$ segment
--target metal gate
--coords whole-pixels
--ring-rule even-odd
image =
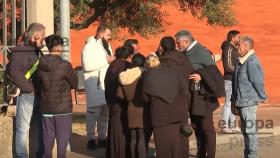
[[[3,69],[7,63],[7,53],[9,52],[9,48],[14,47],[16,46],[17,42],[17,26],[17,19],[16,14],[17,10],[17,6],[19,6],[20,10],[21,18],[20,16],[21,21],[20,28],[21,26],[20,33],[18,34],[23,34],[26,28],[26,0],[0,0],[2,7],[1,11],[2,15],[2,34],[0,46],[1,58],[0,64]],[[12,22],[11,23],[11,24],[8,31],[8,21]],[[9,17],[7,16],[10,15]]]

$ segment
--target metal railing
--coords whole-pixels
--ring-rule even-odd
[[[2,23],[2,28],[3,34],[2,41],[2,45],[0,45],[0,52],[2,52],[2,60],[1,64],[2,64],[4,68],[7,63],[7,53],[10,47],[14,47],[17,43],[16,30],[17,30],[16,21],[16,4],[17,0],[12,0],[11,3],[11,20],[12,24],[11,31],[11,36],[12,42],[11,40],[11,45],[8,45],[8,32],[7,28],[8,28],[7,20],[8,8],[7,4],[7,0],[2,0]],[[26,27],[26,0],[21,0],[21,34],[25,31]]]

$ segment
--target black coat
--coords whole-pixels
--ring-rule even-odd
[[[58,56],[49,54],[42,57],[40,60],[38,67],[38,78],[40,83],[41,97],[41,102],[42,112],[45,114],[63,114],[72,112],[72,100],[71,89],[77,89],[77,77],[70,63],[67,61],[62,60],[62,58]]]
[[[202,116],[209,116],[213,114],[213,113],[219,106],[218,98],[226,96],[225,95],[224,81],[221,73],[216,65],[209,65],[209,66],[197,70],[197,73],[200,74],[202,79],[200,83],[200,91],[195,91],[194,89],[194,85],[193,83],[191,87],[192,93],[191,107],[190,110],[191,114]]]
[[[14,82],[17,87],[24,93],[30,93],[35,91],[38,84],[37,79],[37,75],[36,70],[29,80],[25,79],[25,74],[29,71],[39,58],[39,57],[41,53],[40,49],[30,45],[31,46],[18,46],[12,49],[11,50],[12,53],[10,63],[10,69],[9,73],[11,78]]]
[[[224,70],[224,79],[226,80],[230,80],[231,82],[233,74],[235,67],[238,62],[238,58],[240,57],[238,53],[238,51],[230,42],[226,41],[225,40],[222,44],[221,48],[222,50],[222,58]]]
[[[142,94],[143,100],[149,104],[151,108],[151,116],[153,128],[154,127],[166,125],[177,122],[183,122],[187,120],[187,106],[186,93],[184,85],[178,74],[170,68],[164,67],[163,66],[158,68],[148,70],[143,76],[143,89]]]
[[[111,63],[106,73],[104,82],[105,84],[105,98],[108,105],[112,105],[117,104],[121,101],[119,97],[117,97],[118,88],[122,86],[121,85],[118,80],[119,76],[120,73],[124,71],[129,67],[129,65],[131,64],[124,60],[117,59]]]

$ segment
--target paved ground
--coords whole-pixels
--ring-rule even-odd
[[[279,147],[280,139],[280,116],[279,118],[280,107],[260,107],[258,110],[259,132],[259,158],[278,158],[273,156],[276,152]],[[86,137],[84,132],[85,128],[83,124],[85,117],[81,110],[85,108],[81,105],[77,111],[80,111],[75,114],[73,128],[73,140],[72,153],[68,152],[68,157],[73,158],[83,158],[90,157],[103,158],[105,154],[105,150],[99,150],[94,152],[86,150]],[[217,158],[237,158],[242,157],[243,149],[243,138],[241,134],[229,135],[221,134],[219,128],[218,123],[221,117],[221,113],[222,107],[215,112],[215,124],[217,132]],[[195,156],[196,150],[196,143],[193,135],[190,139],[190,153]],[[151,158],[155,149],[153,143],[151,143],[149,154]]]
[[[260,142],[259,147],[259,158],[279,158],[274,154],[279,150],[280,136],[280,119],[279,115],[280,111],[280,106],[276,106],[272,107],[264,106],[266,107],[259,107],[257,117],[258,115],[259,138]],[[103,158],[105,154],[105,150],[91,151],[86,150],[86,144],[87,140],[86,138],[85,119],[85,105],[75,105],[74,108],[73,122],[72,147],[72,152],[68,152],[67,157],[72,158],[85,158],[90,157],[99,158]],[[241,134],[229,135],[221,134],[220,129],[218,125],[221,117],[221,112],[222,108],[219,108],[214,115],[214,120],[217,133],[217,158],[237,158],[242,157],[243,149],[243,139]],[[6,153],[5,158],[11,157],[12,149],[11,150],[12,142],[10,138],[13,134],[13,132],[8,132],[10,133],[4,137],[8,138],[0,137],[0,146],[1,146],[0,150],[2,154]],[[1,121],[1,126],[4,126],[4,122],[6,122],[8,128],[2,128],[2,131],[13,131],[13,119],[6,118]],[[190,153],[195,156],[196,150],[196,146],[195,137],[191,135],[190,142]],[[32,150],[36,145],[32,139],[36,128],[33,126],[30,131],[31,138],[30,142],[32,142],[30,148],[32,156]],[[151,140],[150,146],[150,150],[149,154],[151,158],[153,154],[155,149],[154,145]],[[14,115],[12,111],[10,116]],[[54,154],[55,156],[55,149]]]
[[[280,135],[277,136],[269,137],[261,139],[259,139],[258,152],[258,158],[278,158],[280,157],[279,153],[280,139]],[[219,145],[217,147],[217,151],[216,158],[242,158],[243,156],[243,146],[242,141],[238,141],[240,142],[235,142],[231,144]]]

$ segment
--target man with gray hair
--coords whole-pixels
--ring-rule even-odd
[[[191,87],[191,94],[192,92],[190,107],[190,112],[189,110],[192,125],[196,136],[197,142],[197,157],[202,158],[215,158],[216,146],[216,134],[213,121],[213,112],[218,108],[219,104],[217,98],[213,94],[209,93],[205,94],[205,85],[209,84],[202,79],[206,77],[199,73],[199,70],[209,71],[205,69],[209,66],[214,67],[218,73],[218,70],[209,50],[208,50],[198,42],[194,38],[191,32],[187,30],[180,30],[175,36],[178,47],[183,54],[187,56],[190,60],[194,69],[194,73],[187,77],[193,81]],[[207,75],[206,78],[211,78],[212,76]]]
[[[241,36],[239,44],[238,52],[241,56],[234,72],[232,84],[233,86],[233,91],[231,99],[234,106],[239,110],[239,114],[241,123],[241,131],[244,137],[244,142],[245,146],[244,155],[245,158],[257,158],[257,135],[256,116],[257,108],[258,104],[267,102],[267,96],[265,92],[264,85],[264,75],[263,70],[259,61],[253,49],[254,47],[254,43],[253,39],[247,36]]]
[[[43,153],[43,147],[41,123],[42,116],[39,107],[38,93],[38,89],[36,85],[38,85],[36,71],[39,59],[42,54],[41,50],[39,50],[43,47],[43,43],[45,36],[45,26],[39,23],[33,23],[29,25],[27,30],[24,45],[20,45],[10,50],[12,53],[10,63],[10,69],[9,74],[12,80],[19,89],[20,93],[18,97],[17,105],[16,118],[16,132],[15,141],[16,157],[20,157],[24,158],[29,157],[28,153],[27,149],[29,137],[29,131],[31,119],[33,112],[36,119],[39,128],[38,131],[38,148],[36,152],[36,157],[42,157]],[[35,156],[30,156],[31,157]]]

